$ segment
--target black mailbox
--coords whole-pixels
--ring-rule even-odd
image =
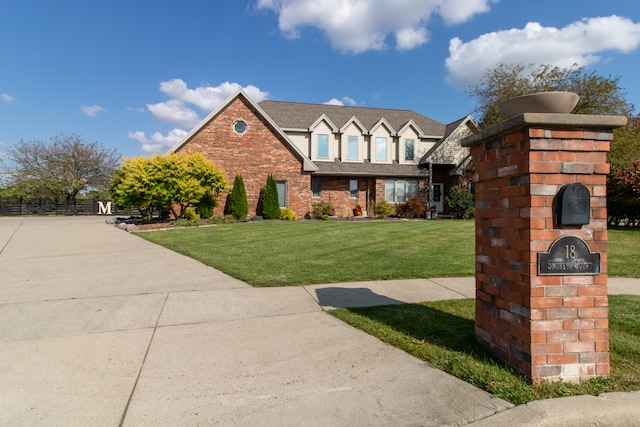
[[[588,188],[584,185],[580,183],[576,183],[563,186],[558,193],[557,208],[557,225],[585,225],[590,223],[590,194]]]

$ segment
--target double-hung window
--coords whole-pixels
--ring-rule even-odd
[[[329,134],[318,134],[317,139],[317,158],[322,159],[329,159]]]

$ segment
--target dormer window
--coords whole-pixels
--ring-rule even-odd
[[[348,136],[347,139],[347,160],[358,160],[358,136]]]
[[[387,139],[383,137],[378,137],[377,139],[376,137],[376,142],[375,149],[376,147],[375,156],[375,160],[378,161],[386,161],[387,159]]]
[[[317,139],[318,143],[317,148],[317,158],[322,159],[328,159],[329,157],[329,135],[325,134],[318,134]]]
[[[414,151],[415,141],[412,139],[406,139],[405,142],[405,161],[413,161],[414,159]]]

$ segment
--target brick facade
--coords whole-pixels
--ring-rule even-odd
[[[462,142],[471,147],[476,197],[476,338],[495,354],[535,382],[561,380],[579,382],[595,377],[609,375],[609,337],[608,329],[606,177],[609,170],[606,158],[616,121],[598,116],[540,115],[520,116],[488,129]],[[601,253],[600,273],[591,275],[538,275],[538,254],[547,251],[554,241],[562,236],[575,236],[586,242],[592,253]],[[563,184],[583,183],[590,192],[590,223],[582,226],[561,226],[556,223],[554,200]]]
[[[241,174],[245,185],[249,207],[249,216],[260,214],[258,210],[262,191],[265,187],[268,174],[272,173],[276,181],[285,181],[287,188],[287,206],[296,212],[299,217],[304,217],[310,210],[311,191],[310,174],[302,171],[302,162],[290,148],[284,143],[279,135],[261,117],[243,97],[237,97],[223,110],[192,137],[180,150],[184,152],[200,152],[213,160],[217,167],[224,170],[230,187],[236,174]],[[241,119],[248,125],[245,134],[235,133],[234,124]],[[215,207],[215,214],[219,216],[223,213],[227,195],[222,195],[219,206]]]

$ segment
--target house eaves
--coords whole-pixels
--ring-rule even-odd
[[[367,161],[361,163],[343,162],[337,159],[333,162],[316,162],[318,170],[313,173],[314,176],[356,176],[379,177],[395,177],[418,178],[423,178],[428,176],[428,169],[418,167],[418,165],[400,164],[396,161],[390,164],[378,164]]]
[[[295,145],[278,125],[270,118],[266,112],[245,93],[243,89],[239,89],[216,108],[197,125],[179,142],[172,147],[167,153],[176,152],[179,150],[210,122],[229,106],[235,100],[240,97],[246,100],[259,116],[263,118],[274,133],[282,139],[284,143],[289,147],[302,162],[303,171],[312,172],[318,169],[314,163]]]

